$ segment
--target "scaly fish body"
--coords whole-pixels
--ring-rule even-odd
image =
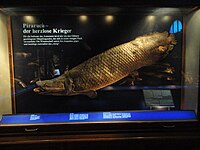
[[[73,68],[59,77],[51,80],[38,81],[36,85],[40,86],[44,91],[40,93],[57,94],[55,93],[63,92],[67,95],[87,94],[89,92],[95,91],[99,89],[103,88],[118,81],[127,76],[136,70],[144,66],[147,66],[153,64],[159,60],[162,56],[172,49],[174,44],[177,44],[173,35],[169,35],[166,31],[162,33],[154,33],[138,37],[134,40],[131,41],[112,48],[100,54],[89,59],[77,66]]]

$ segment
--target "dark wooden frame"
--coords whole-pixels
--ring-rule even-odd
[[[78,142],[99,141],[103,142],[108,141],[129,141],[136,140],[134,141],[153,140],[186,140],[191,139],[197,141],[200,139],[200,124],[198,120],[191,122],[155,122],[149,123],[145,122],[129,123],[95,123],[81,124],[83,123],[75,124],[54,124],[50,125],[46,124],[42,125],[28,125],[6,126],[0,126],[0,145],[15,144],[21,144],[44,143],[59,143],[66,142],[64,143]],[[47,2],[43,0],[39,1],[29,0],[28,2],[24,0],[20,1],[2,0],[0,3],[0,8],[2,8],[4,12],[9,14],[12,12],[6,11],[10,8],[38,7],[44,6],[45,7],[51,7],[55,5],[62,6],[62,5],[73,6],[93,6],[97,5],[102,6],[144,6],[150,6],[171,7],[200,6],[200,3],[186,0],[182,1],[159,1],[155,2],[147,1],[131,1],[127,0],[121,1],[109,1],[103,0],[99,2],[97,1],[68,1],[60,0],[52,2],[51,1]],[[12,40],[10,23],[10,19],[8,16],[8,23],[9,41],[10,57],[12,58]],[[14,78],[11,78],[11,84],[14,85]],[[13,61],[11,58],[10,63],[13,69]],[[13,107],[13,114],[17,110]],[[13,70],[11,70],[11,75],[14,76]],[[13,98],[13,106],[16,104]],[[12,92],[14,92],[14,88],[12,85]]]

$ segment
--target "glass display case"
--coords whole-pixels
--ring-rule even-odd
[[[162,124],[170,124],[192,125],[199,122],[199,100],[200,30],[200,10],[198,6],[173,7],[143,6],[70,6],[32,7],[28,8],[22,7],[1,7],[0,12],[0,41],[1,57],[3,61],[1,65],[3,74],[0,78],[1,85],[0,102],[1,114],[0,128],[8,127],[41,126],[41,132],[59,131],[63,128],[69,132],[85,130],[120,130],[136,128],[156,128]],[[34,131],[39,132],[38,128],[25,128],[24,132]],[[48,125],[49,129],[42,129]],[[52,126],[61,127],[56,129]]]

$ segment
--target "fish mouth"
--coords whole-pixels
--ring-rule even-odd
[[[63,88],[57,87],[45,87],[45,89],[40,86],[37,87],[32,90],[36,93],[44,95],[61,95],[61,93],[65,92]]]
[[[36,93],[43,93],[47,90],[44,89],[40,86],[37,87],[32,90]]]

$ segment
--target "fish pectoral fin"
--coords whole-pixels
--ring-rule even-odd
[[[96,98],[97,96],[97,92],[95,91],[79,92],[74,91],[70,93],[67,93],[68,96],[77,95],[85,95],[89,97],[90,98]]]
[[[66,80],[65,78],[64,86],[66,94],[67,95],[71,95],[72,94],[74,90],[74,86],[73,81],[71,78],[67,78]]]
[[[93,90],[84,92],[83,91],[81,92],[82,91],[77,91],[75,90],[75,86],[72,79],[71,78],[67,78],[64,83],[64,85],[66,93],[67,96],[78,95],[80,94],[85,95],[91,98],[93,98],[97,97],[97,92]]]
[[[97,92],[95,91],[90,91],[86,92],[80,93],[87,96],[91,98],[96,98],[97,96]]]
[[[136,71],[131,72],[129,75],[134,78],[139,76],[139,75],[138,71],[134,70]]]
[[[139,76],[139,75],[138,71],[134,71],[128,75],[132,78],[131,85],[135,85],[135,81],[138,80],[142,80]]]

